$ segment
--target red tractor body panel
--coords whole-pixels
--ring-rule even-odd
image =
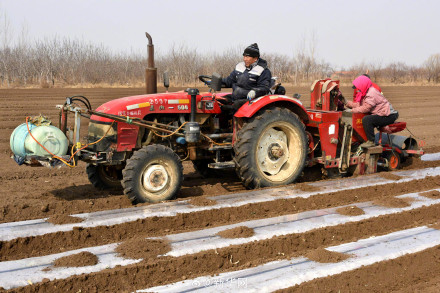
[[[190,113],[190,98],[186,92],[180,92],[176,93],[157,94],[133,96],[116,99],[103,104],[95,110],[97,111],[110,114],[140,118],[142,118],[153,112],[168,113],[176,113],[178,110],[184,113]],[[112,122],[111,119],[101,117],[94,115],[90,118],[95,121]]]
[[[363,127],[362,120],[367,114],[359,113],[353,113],[353,119],[352,123],[353,129],[356,133],[360,135],[364,141],[367,141],[368,140]],[[354,135],[353,138],[353,142],[361,142],[361,141],[357,139],[356,135]]]
[[[339,91],[339,81],[335,81],[330,79],[325,79],[323,80],[316,80],[312,86],[311,97],[311,108],[313,109],[327,111],[336,111],[338,103],[338,99],[336,95],[332,95],[332,91]]]
[[[308,117],[306,108],[302,104],[299,100],[295,98],[282,95],[270,95],[266,96],[262,96],[252,101],[252,103],[247,102],[236,112],[234,116],[240,118],[249,118],[253,116],[256,112],[270,104],[278,102],[287,102],[293,104],[301,109],[303,114],[304,114],[302,118]]]
[[[339,130],[339,120],[341,116],[341,112],[320,111],[314,110],[309,110],[310,122],[305,126],[318,128],[318,131],[321,143],[321,147],[326,156],[330,156],[331,158],[335,158],[336,156],[338,142]]]
[[[191,97],[185,92],[178,92],[176,93],[168,93],[144,95],[133,96],[116,99],[103,104],[95,110],[104,113],[143,119],[148,115],[153,114],[191,114]],[[125,151],[130,151],[135,148],[138,136],[139,127],[128,123],[118,122],[117,131],[118,135],[118,139],[116,151],[120,152]],[[217,114],[222,112],[218,103],[209,103],[213,101],[211,93],[202,93],[197,96],[197,113],[202,113]],[[92,115],[90,120],[100,122],[112,122],[113,120],[95,115]],[[220,97],[228,93],[223,94],[216,94]]]

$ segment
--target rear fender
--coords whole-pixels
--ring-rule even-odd
[[[305,125],[309,120],[309,116],[305,108],[299,100],[295,98],[282,95],[269,95],[263,96],[251,101],[251,103],[247,102],[233,115],[237,118],[250,118],[254,116],[258,111],[269,106],[277,106],[287,108],[298,115],[302,121]]]

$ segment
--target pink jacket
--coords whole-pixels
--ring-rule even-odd
[[[385,116],[390,115],[390,104],[386,98],[376,89],[372,86],[368,91],[365,97],[358,103],[350,101],[347,102],[347,107],[352,108],[352,113],[370,113],[374,115]]]
[[[364,76],[360,76],[354,80],[353,83],[360,92],[362,96],[360,102],[355,102],[347,101],[347,107],[352,109],[352,113],[370,113],[374,115],[387,116],[391,114],[391,109],[392,107],[389,102],[376,88],[372,86],[372,83],[370,79]]]

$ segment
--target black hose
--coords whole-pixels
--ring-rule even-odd
[[[84,100],[80,99],[71,99],[71,101],[77,101],[82,103],[87,107],[85,108],[90,109],[89,106]]]
[[[86,107],[90,110],[92,109],[90,101],[84,96],[80,95],[75,95],[68,98],[70,99],[80,101],[84,103]],[[73,99],[75,98],[81,98],[85,100],[85,102],[80,99]]]

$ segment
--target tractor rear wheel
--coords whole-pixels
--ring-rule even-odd
[[[236,170],[244,185],[248,189],[289,184],[295,181],[302,171],[304,167],[307,153],[307,138],[303,124],[295,113],[283,108],[274,107],[261,111],[242,126],[237,135],[237,140],[234,146]]]
[[[163,145],[148,145],[135,152],[131,158],[127,160],[127,164],[123,172],[123,177],[122,184],[124,192],[133,203],[151,202],[154,203],[174,198],[180,189],[183,178],[183,167],[179,157],[175,154],[173,150]]]
[[[120,188],[121,186],[122,173],[122,169],[117,166],[110,165],[112,166],[99,165],[87,164],[86,171],[89,180],[93,186],[99,189],[111,189]]]

